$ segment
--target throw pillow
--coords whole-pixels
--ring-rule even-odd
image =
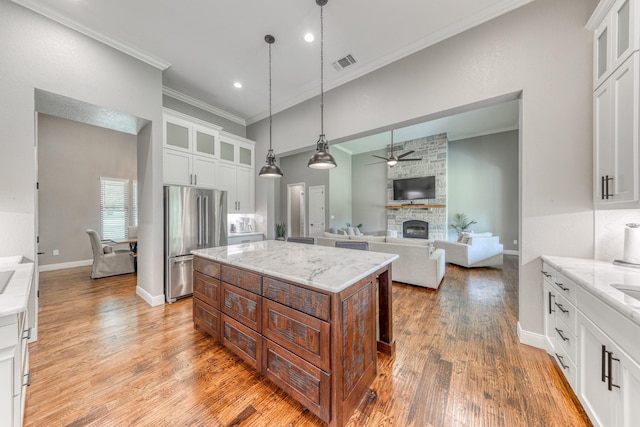
[[[348,236],[339,234],[336,234],[328,232],[323,232],[323,236],[327,238],[337,239],[346,240],[348,239]]]
[[[364,235],[363,234],[358,227],[354,227],[354,229],[355,235],[360,236]]]
[[[113,252],[113,248],[110,246],[104,246],[103,248],[103,252],[106,254],[108,254]]]
[[[354,228],[355,227],[348,227],[347,230],[347,235],[351,236],[355,236],[356,234]]]

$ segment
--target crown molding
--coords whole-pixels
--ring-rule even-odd
[[[104,44],[111,47],[163,71],[169,68],[172,65],[168,62],[151,54],[110,37],[100,33],[62,16],[51,9],[35,3],[29,0],[12,0],[13,2],[33,11],[41,15]]]
[[[240,117],[206,103],[190,96],[165,86],[163,86],[163,95],[165,95],[183,102],[226,119],[234,122],[243,126],[247,126],[247,121]]]
[[[595,31],[600,23],[602,22],[613,5],[616,0],[601,0],[587,22],[585,28],[592,31]]]
[[[535,0],[506,0],[471,16],[454,23],[439,31],[432,33],[425,37],[405,46],[378,60],[357,68],[329,82],[324,82],[324,93],[333,89],[410,55],[461,33],[498,17],[534,1]],[[303,91],[297,96],[272,107],[273,114],[283,111],[316,96],[320,95],[319,87]],[[268,112],[263,112],[247,119],[247,126],[268,117]]]

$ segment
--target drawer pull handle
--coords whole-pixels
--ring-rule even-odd
[[[602,345],[601,350],[602,350],[601,355],[601,380],[602,382],[606,382],[607,375],[606,374],[606,353],[608,353],[605,345]]]
[[[27,340],[31,339],[31,334],[32,328],[28,328],[27,330],[23,331],[22,338],[23,339],[27,339]]]
[[[571,290],[567,287],[564,287],[562,283],[556,282],[555,283],[561,290],[565,291],[569,291]]]
[[[555,298],[555,295],[550,292],[548,292],[548,308],[549,314],[551,314],[555,312],[555,310],[553,310],[552,302],[552,298]]]
[[[32,374],[30,369],[28,372],[29,373],[24,374],[24,377],[26,377],[26,382],[22,384],[24,385],[22,386],[30,386],[31,384],[31,376]]]
[[[569,341],[569,338],[564,335],[562,330],[555,328],[556,331],[563,341]]]
[[[608,380],[607,387],[608,385],[608,390],[611,391],[613,387],[618,388],[620,388],[620,386],[613,383],[612,363],[614,360],[619,362],[620,360],[616,358],[613,357],[613,352],[607,351],[608,365],[608,377],[607,375]]]
[[[569,313],[569,310],[565,309],[562,304],[560,304],[556,302],[555,303],[555,304],[561,312],[567,314],[565,313]]]
[[[559,362],[562,368],[565,369],[565,370],[569,368],[569,366],[564,364],[563,357],[556,353],[555,354],[555,355]]]
[[[544,276],[548,278],[552,277],[550,276],[552,275],[547,272],[543,270],[541,271]]]

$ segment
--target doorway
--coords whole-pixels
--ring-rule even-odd
[[[287,237],[302,237],[306,236],[305,211],[305,183],[296,183],[294,184],[288,184],[287,189],[287,224],[289,224],[287,231]]]
[[[314,186],[309,189],[309,233],[310,237],[321,237],[325,229],[325,186]]]

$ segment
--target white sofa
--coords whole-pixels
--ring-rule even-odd
[[[317,245],[334,246],[337,240],[368,241],[370,251],[396,254],[400,256],[392,265],[392,280],[413,285],[437,289],[442,281],[445,271],[445,253],[441,250],[433,250],[429,242],[421,239],[404,239],[380,236],[348,236],[324,233],[324,237],[316,237]]]
[[[472,267],[497,266],[503,264],[503,253],[504,249],[497,236],[467,234],[461,241],[457,242],[438,240],[434,240],[434,247],[446,251],[446,262],[469,268]]]

